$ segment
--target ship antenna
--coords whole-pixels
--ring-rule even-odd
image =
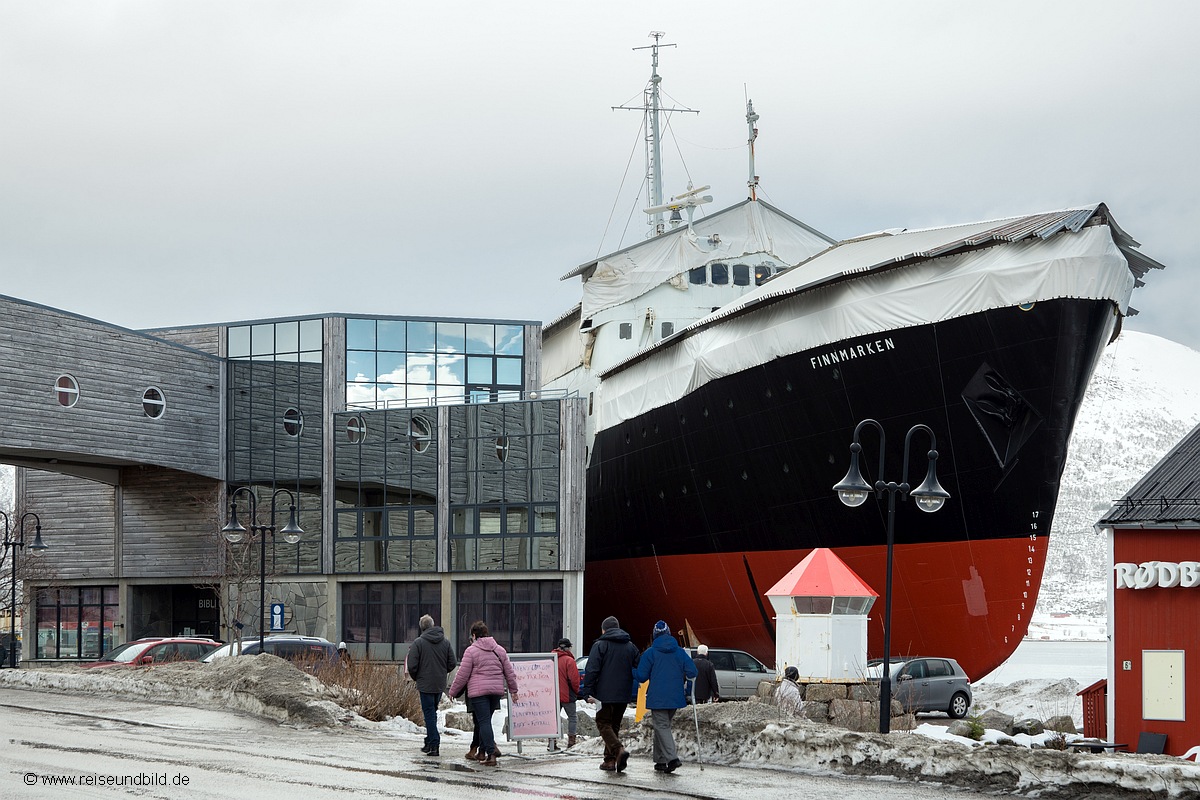
[[[644,93],[642,106],[614,106],[613,110],[639,110],[645,114],[646,148],[646,180],[650,195],[650,207],[655,208],[663,205],[661,151],[660,114],[673,112],[700,113],[690,108],[662,108],[660,89],[661,77],[658,73],[659,47],[675,47],[675,44],[663,44],[659,41],[667,34],[660,31],[651,31],[649,35],[655,40],[653,45],[632,48],[636,50],[647,49],[652,50],[652,71],[650,80]],[[653,235],[664,233],[663,210],[648,214],[648,223],[653,229]]]
[[[759,116],[753,109],[752,100],[747,99],[747,111],[746,118],[749,130],[748,144],[749,166],[749,175],[748,184],[750,200],[756,200],[757,189],[760,178],[755,174],[755,142],[759,131],[756,126]]]

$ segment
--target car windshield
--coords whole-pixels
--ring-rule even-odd
[[[238,642],[233,642],[220,646],[207,655],[202,660],[206,662],[219,658],[240,654],[250,655],[258,652],[258,640],[251,642],[242,642],[240,650],[234,649],[238,647]]]
[[[105,662],[129,663],[136,659],[150,643],[144,642],[130,642],[118,646],[107,653],[98,660]]]

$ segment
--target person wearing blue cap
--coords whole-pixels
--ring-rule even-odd
[[[653,628],[653,642],[641,657],[635,670],[635,678],[639,683],[649,681],[646,697],[646,708],[650,711],[653,734],[653,754],[656,772],[673,773],[682,763],[678,757],[672,730],[672,721],[676,711],[687,704],[685,689],[686,680],[697,678],[698,672],[692,659],[672,635],[666,622],[660,619]]]

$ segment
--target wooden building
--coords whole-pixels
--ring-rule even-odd
[[[1196,427],[1149,472],[1097,524],[1108,535],[1114,574],[1109,589],[1108,735],[1112,741],[1128,744],[1130,751],[1165,736],[1162,753],[1181,755],[1200,744],[1200,628],[1196,624],[1200,616],[1200,426]]]
[[[120,641],[151,635],[256,635],[266,616],[258,604],[260,540],[250,536],[235,553],[220,535],[232,493],[244,487],[255,496],[259,523],[281,527],[294,500],[304,534],[296,544],[270,535],[266,543],[267,603],[284,603],[288,630],[347,642],[353,655],[402,660],[422,613],[432,613],[461,650],[471,621],[482,617],[514,650],[549,650],[561,636],[582,637],[584,406],[580,398],[539,392],[541,324],[527,321],[323,315],[135,331],[17,299],[0,297],[5,326],[0,342],[7,367],[0,380],[8,405],[0,433],[0,462],[17,465],[17,511],[38,514],[47,546],[41,569],[25,583],[24,659],[87,661]],[[246,492],[240,492],[242,520],[247,521]]]

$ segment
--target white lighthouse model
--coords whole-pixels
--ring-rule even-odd
[[[801,677],[828,679],[854,679],[864,674],[867,658],[867,615],[879,595],[828,548],[817,548],[765,593],[776,612],[776,667],[781,673],[786,666],[796,666]]]

